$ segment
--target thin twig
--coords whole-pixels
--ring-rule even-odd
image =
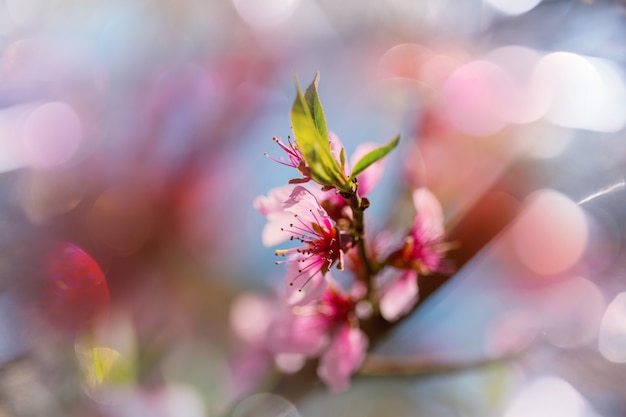
[[[377,376],[418,376],[428,374],[440,374],[460,371],[487,366],[493,364],[510,361],[520,357],[527,350],[523,349],[506,353],[498,357],[473,359],[462,361],[452,361],[433,356],[421,355],[390,356],[368,354],[358,373],[362,375]]]
[[[372,279],[374,274],[374,270],[370,258],[367,253],[366,244],[364,233],[364,210],[360,196],[359,198],[357,191],[349,198],[349,204],[353,211],[354,223],[356,234],[356,240],[359,257],[364,267],[364,272],[362,277],[360,277],[366,285],[368,297],[370,297],[372,292]]]

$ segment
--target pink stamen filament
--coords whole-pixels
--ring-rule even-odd
[[[289,158],[289,162],[284,161],[280,159],[273,158],[267,153],[264,154],[273,161],[289,167],[298,168],[302,158],[300,154],[296,144],[295,145],[288,136],[288,145],[286,145],[279,140],[278,138],[274,137],[273,139],[287,154]]]

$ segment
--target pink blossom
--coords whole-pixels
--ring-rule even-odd
[[[413,235],[415,239],[421,241],[426,249],[429,253],[424,256],[423,262],[426,264],[432,264],[431,271],[437,268],[442,252],[437,249],[437,244],[441,242],[444,234],[444,219],[442,206],[436,197],[427,188],[420,188],[413,192],[413,201],[417,213],[413,225]]]
[[[411,310],[418,300],[418,290],[417,281],[418,273],[425,275],[441,270],[441,261],[445,251],[442,240],[444,235],[443,210],[437,198],[426,188],[420,188],[413,193],[413,198],[416,214],[411,228],[405,237],[402,247],[388,256],[387,261],[392,268],[382,277],[383,283],[381,287],[380,308],[381,314],[387,321],[394,321]]]
[[[281,227],[281,231],[285,233],[289,239],[301,242],[301,246],[288,249],[277,250],[275,254],[285,256],[290,254],[296,257],[283,262],[298,262],[302,264],[298,270],[301,276],[310,278],[318,274],[324,275],[336,262],[341,269],[343,254],[343,242],[334,222],[318,202],[314,195],[302,186],[297,186],[283,205],[283,210],[292,215],[289,224]],[[300,276],[296,276],[290,284],[294,284]]]
[[[361,330],[345,325],[338,329],[328,349],[320,359],[320,363],[317,372],[319,377],[329,388],[333,392],[339,392],[347,390],[350,384],[350,376],[356,371],[363,361],[368,343],[367,337]]]
[[[291,184],[271,189],[267,196],[259,196],[254,200],[253,205],[268,221],[263,230],[262,235],[262,241],[265,246],[273,246],[285,242],[291,238],[291,234],[282,229],[288,228],[291,223],[293,223],[294,214],[293,210],[285,206],[287,202],[296,188],[303,189],[305,188]],[[318,201],[322,201],[331,192],[323,191],[320,185],[312,183],[307,185],[306,190]]]
[[[348,388],[350,377],[362,363],[368,344],[366,335],[359,329],[355,309],[356,303],[362,293],[359,288],[349,294],[342,291],[329,276],[330,283],[320,298],[310,304],[292,307],[288,309],[271,324],[268,333],[268,346],[276,353],[297,353],[320,358],[318,375],[334,393]]]
[[[268,196],[259,196],[254,200],[253,205],[262,215],[268,218],[271,218],[279,214],[283,213],[283,204],[289,197],[295,187],[291,185],[275,188],[269,191]]]
[[[327,332],[331,323],[329,319],[318,310],[318,305],[305,307],[300,306],[288,308],[283,315],[278,315],[268,329],[268,345],[269,349],[277,353],[293,353],[304,354],[308,356],[318,356],[328,344],[329,340]]]
[[[335,222],[322,207],[313,193],[302,186],[289,186],[270,191],[270,195],[257,198],[254,203],[256,208],[267,217],[268,222],[263,231],[263,241],[266,245],[284,242],[288,240],[300,242],[300,245],[287,249],[276,250],[276,255],[285,257],[286,259],[275,263],[287,265],[287,299],[292,305],[305,304],[320,296],[325,288],[324,276],[334,264],[341,270],[343,263],[343,253],[350,245],[350,239],[339,232]],[[313,187],[318,196],[326,194],[318,187]]]
[[[414,269],[425,274],[438,270],[444,253],[442,242],[444,234],[443,211],[438,199],[426,188],[420,188],[413,192],[413,200],[416,212],[412,227],[405,238],[402,248],[389,256],[390,264],[397,267]]]

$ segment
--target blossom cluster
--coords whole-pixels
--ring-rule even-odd
[[[368,196],[378,183],[385,168],[385,156],[397,146],[399,137],[381,147],[370,143],[359,145],[348,162],[342,144],[338,137],[327,129],[317,91],[317,76],[303,95],[296,83],[297,95],[291,113],[294,141],[274,140],[286,155],[272,160],[294,169],[298,176],[285,185],[255,199],[254,207],[268,219],[262,233],[262,241],[267,247],[291,243],[290,247],[276,250],[277,264],[286,266],[280,311],[274,316],[267,332],[266,346],[273,354],[293,354],[308,358],[319,358],[317,374],[333,393],[349,388],[351,377],[364,361],[369,343],[362,323],[377,313],[392,325],[413,310],[419,298],[418,275],[427,275],[443,269],[446,248],[443,210],[437,198],[426,188],[409,190],[414,210],[412,222],[400,233],[366,230],[365,213],[370,204]],[[347,278],[340,281],[332,277],[332,270],[344,270]]]

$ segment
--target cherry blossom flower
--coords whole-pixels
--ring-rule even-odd
[[[293,221],[294,217],[294,209],[286,207],[288,201],[297,188],[301,193],[301,188],[309,192],[316,201],[322,202],[336,193],[333,191],[324,191],[319,184],[311,183],[305,187],[297,185],[291,184],[272,189],[267,196],[259,196],[254,200],[253,205],[268,221],[263,230],[262,235],[262,241],[265,246],[274,246],[291,239],[291,234],[287,233],[283,229],[288,228]],[[328,213],[324,214],[325,209],[321,208],[320,217],[329,217]]]
[[[287,264],[288,290],[288,300],[295,305],[310,302],[312,298],[320,294],[325,289],[324,276],[332,266],[336,265],[339,270],[343,268],[343,252],[351,245],[349,236],[339,231],[335,222],[322,207],[313,193],[301,186],[271,190],[269,197],[260,197],[255,200],[255,207],[268,218],[268,223],[263,232],[263,241],[267,246],[287,241],[297,241],[301,245],[286,249],[276,250],[276,255],[286,257],[277,264]],[[289,196],[285,198],[286,193],[290,190]],[[322,193],[320,188],[317,193]]]
[[[387,261],[393,268],[381,277],[383,282],[381,291],[380,306],[381,315],[388,321],[394,321],[411,310],[418,299],[418,290],[417,281],[418,273],[424,275],[441,270],[441,263],[446,247],[443,241],[444,233],[443,210],[437,198],[426,188],[421,188],[414,191],[413,198],[416,214],[411,228],[405,237],[402,247],[388,256]]]
[[[309,304],[289,308],[272,323],[268,331],[268,347],[276,353],[290,353],[306,355],[308,357],[319,357],[318,375],[331,391],[336,392],[346,390],[349,386],[351,376],[363,362],[368,343],[367,337],[358,327],[358,321],[355,310],[356,305],[365,293],[359,285],[355,285],[350,293],[344,293],[332,279],[328,277],[330,283],[320,298]]]
[[[350,384],[350,376],[356,371],[363,361],[368,343],[366,335],[359,329],[348,326],[342,326],[336,332],[328,349],[320,359],[320,364],[317,371],[319,377],[329,388],[333,392],[339,392],[347,390]]]
[[[283,210],[293,215],[289,224],[279,229],[288,235],[290,240],[299,241],[303,245],[292,248],[276,250],[276,254],[284,256],[293,255],[291,259],[279,263],[296,262],[302,264],[298,269],[298,275],[290,282],[291,286],[301,277],[306,277],[305,283],[319,274],[324,275],[336,263],[341,270],[343,262],[344,239],[340,234],[334,222],[320,205],[314,195],[303,187],[299,186],[294,189],[289,198],[283,205]]]

